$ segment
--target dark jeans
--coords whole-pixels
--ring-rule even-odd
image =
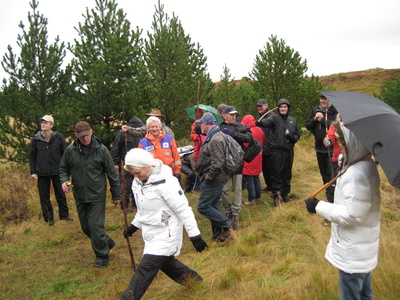
[[[69,218],[69,212],[68,208],[65,194],[62,189],[59,175],[55,175],[53,176],[38,176],[38,188],[40,199],[41,207],[43,215],[44,221],[47,222],[50,220],[54,220],[54,214],[50,199],[50,185],[52,181],[55,194],[59,209],[59,215],[60,219]]]
[[[323,182],[325,184],[331,180],[336,174],[334,174],[333,164],[331,158],[331,153],[328,153],[316,152],[317,159],[318,165]],[[326,190],[326,194],[328,202],[333,203],[334,201],[334,194],[335,184],[330,185]]]
[[[101,201],[84,203],[86,202],[76,202],[76,206],[82,230],[91,240],[92,248],[97,257],[104,257],[108,258],[109,254],[109,245],[113,243],[112,239],[106,234],[104,225],[105,221],[105,200]]]
[[[220,182],[216,180],[211,181],[207,180],[201,182],[200,191],[200,195],[197,206],[199,213],[210,220],[213,234],[213,238],[214,240],[218,239],[222,232],[228,229],[228,222],[230,219],[221,213],[220,206],[221,197],[223,188],[226,182]]]
[[[261,185],[259,177],[259,175],[254,176],[250,175],[243,175],[244,179],[246,183],[248,194],[248,201],[252,201],[260,198],[261,196]]]
[[[367,273],[355,273],[351,274],[339,270],[339,284],[340,300],[373,300],[373,295],[371,283],[372,279],[371,276],[371,272]]]
[[[137,300],[141,299],[158,272],[160,270],[164,272],[168,276],[179,284],[185,284],[189,278],[190,279],[198,281],[202,281],[202,277],[196,272],[185,265],[174,257],[172,256],[160,256],[145,254],[143,257],[130,281],[128,288],[121,297],[120,299],[133,299]]]

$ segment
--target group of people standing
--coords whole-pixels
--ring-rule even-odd
[[[172,130],[162,122],[164,117],[159,110],[154,109],[147,115],[146,126],[136,116],[117,134],[111,154],[92,133],[90,125],[83,120],[75,125],[75,141],[68,146],[60,133],[52,130],[54,119],[48,114],[41,119],[41,128],[32,139],[30,154],[31,172],[33,178],[37,179],[44,220],[54,226],[54,215],[50,202],[50,181],[52,181],[59,206],[60,219],[70,221],[64,193],[73,192],[82,230],[91,240],[93,250],[96,256],[94,267],[108,266],[110,251],[117,243],[106,234],[104,226],[106,189],[108,179],[113,202],[126,209],[125,213],[133,212],[128,205],[138,210],[130,225],[123,233],[126,239],[140,229],[145,244],[141,261],[121,299],[140,299],[160,269],[176,282],[184,284],[192,280],[198,281],[203,280],[199,274],[176,259],[182,246],[182,231],[184,227],[197,252],[201,252],[208,246],[202,237],[192,210],[180,184],[182,164]],[[224,120],[218,124],[214,115],[198,111],[191,133],[194,143],[194,171],[200,183],[200,194],[197,205],[198,212],[210,220],[212,232],[212,242],[224,242],[238,227],[242,205],[242,187],[245,182],[248,192],[248,200],[245,205],[255,205],[261,197],[261,186],[259,174],[263,173],[265,188],[270,194],[276,206],[289,201],[295,145],[301,136],[296,119],[289,116],[291,104],[287,99],[280,99],[274,109],[270,110],[267,100],[261,98],[256,104],[258,116],[245,115],[241,120],[235,107],[228,105],[219,105],[219,111]],[[349,196],[344,186],[358,182],[349,175],[338,181],[338,191],[334,193],[334,183],[327,191],[328,205],[316,199],[305,199],[308,212],[319,214],[332,223],[332,238],[327,249],[326,258],[340,270],[340,293],[344,300],[350,293],[364,293],[372,296],[370,272],[376,265],[379,236],[379,178],[369,159],[365,166],[350,174],[361,177],[369,175],[375,178],[369,187],[361,191],[362,198],[353,200],[372,203],[372,209],[356,210],[361,207],[354,205],[354,210],[345,213],[342,206],[348,207]],[[357,156],[365,150],[337,119],[337,111],[321,93],[319,106],[313,109],[306,123],[306,128],[314,134],[317,159],[323,183],[329,182],[338,171],[332,159],[339,159],[332,154],[337,135],[327,134],[332,124],[342,133],[342,144],[347,145],[346,151],[347,159],[344,164],[348,169],[366,157],[356,161]],[[224,163],[228,144],[227,136],[232,137],[244,148],[255,139],[262,145],[262,151],[251,162],[244,162],[242,171],[231,175],[225,170]],[[344,257],[348,252],[339,247],[340,238],[333,231],[342,226],[341,230],[351,238],[356,232],[345,226],[353,226],[363,231],[373,228],[372,250],[350,261]],[[124,181],[126,199],[121,199],[120,179]],[[358,238],[356,245],[361,248],[367,235]],[[360,267],[360,260],[369,262],[366,267]],[[353,249],[351,245],[341,245]]]

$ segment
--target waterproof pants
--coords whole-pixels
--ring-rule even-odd
[[[200,196],[197,205],[197,209],[199,213],[210,220],[212,229],[213,236],[212,239],[217,241],[222,232],[227,230],[229,226],[228,223],[230,219],[220,212],[220,203],[223,186],[225,185],[225,182],[220,182],[216,180],[211,181],[206,179],[205,181],[201,182],[200,191]]]
[[[272,172],[271,176],[272,182],[272,190],[273,196],[276,196],[279,191],[284,200],[290,192],[291,188],[292,168],[294,156],[294,149],[289,150],[271,150],[271,158],[273,162],[272,165]]]
[[[271,191],[272,181],[271,176],[272,168],[271,170],[272,165],[271,156],[270,154],[266,155],[263,154],[262,157],[262,171],[265,183],[269,191],[270,189]]]
[[[52,176],[38,176],[38,189],[40,198],[40,202],[44,220],[46,223],[50,220],[54,220],[54,214],[50,199],[50,186],[52,182],[57,202],[59,209],[59,215],[60,219],[69,218],[69,212],[68,208],[65,194],[62,189],[59,175],[54,175]]]
[[[106,234],[104,225],[105,221],[105,200],[102,201],[90,202],[76,202],[76,206],[82,230],[91,240],[91,245],[96,257],[105,258],[109,258],[109,246],[116,243]]]
[[[241,208],[242,202],[242,174],[235,174],[231,175],[226,184],[224,185],[222,195],[222,201],[225,213],[230,213],[234,216],[238,216],[240,214],[242,207]],[[233,194],[231,189],[231,183],[232,181]],[[232,197],[230,197],[230,193],[232,192]]]
[[[140,300],[160,269],[168,276],[179,284],[184,284],[189,280],[201,281],[202,277],[195,271],[191,269],[178,260],[173,256],[161,256],[145,254],[143,257],[130,281],[128,288],[123,294],[120,299],[126,300],[131,299]]]

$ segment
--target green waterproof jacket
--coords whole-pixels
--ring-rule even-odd
[[[107,185],[106,175],[110,184],[110,189],[112,196],[112,200],[116,201],[121,199],[121,192],[118,175],[115,168],[111,155],[108,150],[97,137],[92,136],[92,143],[87,147],[83,146],[78,139],[68,146],[62,157],[60,167],[60,177],[61,183],[68,181],[72,176],[73,193],[75,200],[79,202],[90,202],[105,201]]]

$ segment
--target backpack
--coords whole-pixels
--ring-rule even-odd
[[[256,138],[252,137],[252,142],[247,145],[248,146],[243,147],[244,153],[244,161],[247,162],[251,162],[257,155],[261,153],[262,149],[262,147],[259,142]]]
[[[244,152],[240,145],[234,140],[231,136],[224,134],[224,136],[227,142],[226,153],[225,165],[225,169],[226,173],[230,174],[240,174],[242,171],[244,156]]]

